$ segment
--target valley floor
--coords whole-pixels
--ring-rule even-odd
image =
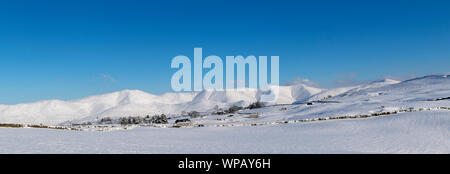
[[[450,153],[450,111],[425,111],[423,112],[412,112],[380,117],[344,120],[329,120],[317,122],[311,122],[260,126],[214,127],[192,128],[165,128],[143,127],[127,130],[122,130],[106,132],[95,132],[23,128],[0,128],[0,153],[176,153],[273,153]]]

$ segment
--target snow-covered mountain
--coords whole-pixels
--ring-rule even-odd
[[[267,91],[244,89],[242,90],[233,90],[225,91],[205,90],[200,92],[184,93],[168,93],[160,95],[154,95],[138,90],[127,90],[101,95],[93,96],[81,99],[68,101],[54,100],[41,101],[32,103],[12,105],[0,105],[0,123],[48,124],[51,125],[73,120],[85,120],[106,117],[138,116],[160,114],[178,114],[182,112],[197,111],[211,111],[216,105],[221,108],[226,108],[232,105],[246,106],[254,102],[259,101],[261,97]],[[445,74],[433,75],[408,80],[401,82],[388,79],[383,80],[351,87],[328,89],[323,89],[312,87],[302,84],[279,87],[279,95],[276,101],[268,104],[288,104],[322,100],[333,100],[348,104],[368,103],[372,102],[377,104],[397,100],[401,101],[424,100],[430,100],[441,97],[449,97],[450,85],[450,78]],[[298,115],[312,113],[316,112],[321,114],[333,110],[346,111],[349,107],[339,108],[335,105],[327,111],[323,111],[323,107],[316,111],[312,108],[297,110],[292,110],[290,114]]]
[[[246,106],[259,100],[263,92],[259,90],[244,89],[242,90],[231,90],[225,91],[205,90],[200,92],[184,93],[167,93],[160,95],[154,95],[138,90],[125,90],[117,92],[89,97],[72,101],[50,100],[36,102],[32,103],[12,105],[0,105],[0,123],[50,124],[56,124],[71,120],[77,120],[85,118],[118,117],[128,116],[162,114],[178,114],[184,111],[188,112],[193,110],[200,111],[211,111],[213,107],[217,105],[221,108],[226,108],[232,105]],[[321,89],[300,85],[298,86],[279,86],[279,98],[271,104],[289,104],[295,101],[308,97],[321,91]]]

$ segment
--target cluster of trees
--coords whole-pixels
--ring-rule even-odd
[[[199,112],[195,111],[192,111],[188,113],[188,116],[192,118],[196,118],[201,117],[201,114]]]
[[[113,119],[109,117],[105,117],[105,118],[100,119],[99,124],[113,124]]]
[[[216,115],[222,115],[235,113],[240,110],[244,108],[234,105],[227,109],[223,110],[224,109],[219,109],[217,105],[214,108],[214,112],[211,114]]]
[[[157,115],[158,116],[154,116],[150,118],[150,122],[154,124],[168,124],[168,120],[166,116],[163,114],[159,116]],[[149,116],[146,117],[149,118]]]
[[[234,105],[230,107],[229,108],[224,110],[220,109],[217,105],[213,108],[214,112],[211,114],[219,115],[230,114],[234,114],[238,112],[239,110],[246,109],[254,109],[261,108],[265,107],[265,104],[262,102],[258,102],[260,101],[256,102],[255,102],[244,108],[245,107],[242,107]]]
[[[146,119],[142,117],[137,116],[133,117],[134,116],[130,116],[128,117],[123,117],[119,118],[119,122],[121,125],[125,125],[140,124],[149,123],[151,122],[146,122]]]
[[[239,107],[239,106],[234,105],[232,106],[226,110],[225,111],[229,114],[233,114],[242,109],[243,109],[243,107]]]
[[[246,106],[246,109],[254,109],[266,107],[264,106],[266,105],[262,102],[258,102],[260,101],[250,104],[247,108]]]
[[[137,116],[121,117],[117,119],[114,119],[109,117],[105,117],[99,120],[98,123],[99,124],[120,124],[124,125],[141,124],[168,124],[168,120],[166,116],[163,113],[162,115],[158,115],[152,116],[147,115],[146,117]]]

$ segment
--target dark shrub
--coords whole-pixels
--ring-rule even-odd
[[[168,124],[168,120],[166,116],[163,114],[159,116],[153,116],[151,119],[151,123],[156,124]]]
[[[196,111],[192,111],[187,114],[192,118],[196,118],[201,116],[202,115],[198,112]]]
[[[181,123],[187,123],[192,122],[188,119],[179,119],[175,121],[176,124]]]
[[[250,109],[254,109],[261,108],[265,107],[265,104],[262,102],[256,102],[251,104],[246,108]]]
[[[234,105],[232,106],[227,110],[225,111],[228,113],[235,113],[240,110],[244,108]]]
[[[121,117],[120,119],[119,117],[119,122],[121,125],[125,125],[128,124],[128,119],[125,117]]]
[[[119,123],[123,125],[141,124],[143,124],[145,120],[144,118],[137,116],[138,117],[133,117],[129,116],[131,117],[123,117],[119,118]]]
[[[106,118],[101,118],[99,122],[99,124],[112,124],[113,120],[109,117],[104,117]]]

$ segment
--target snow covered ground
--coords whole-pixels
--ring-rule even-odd
[[[315,122],[260,126],[186,128],[180,129],[143,127],[130,130],[125,130],[105,132],[89,132],[62,130],[0,128],[0,153],[219,153],[351,153],[450,153],[450,111],[424,111],[424,113],[403,113],[396,115],[362,119],[344,120],[334,120]]]
[[[61,101],[55,100],[15,105],[0,105],[0,123],[38,124],[43,123],[50,125],[72,125],[76,123],[91,122],[95,124],[76,128],[81,131],[23,128],[0,128],[0,153],[450,153],[450,77],[447,73],[421,77],[400,82],[388,79],[351,87],[332,89],[324,89],[309,87],[303,84],[281,87],[280,99],[269,106],[257,109],[244,109],[235,114],[215,115],[210,113],[214,105],[224,108],[234,105],[244,106],[259,99],[260,91],[204,91],[196,93],[170,93],[158,96],[139,91],[129,90],[71,101]],[[167,113],[169,117],[168,124],[132,125],[100,125],[99,118],[144,115],[154,113]],[[194,110],[203,111],[203,116],[191,119],[192,123],[186,128],[173,128],[177,119],[188,118],[178,114],[181,110],[188,111]]]

